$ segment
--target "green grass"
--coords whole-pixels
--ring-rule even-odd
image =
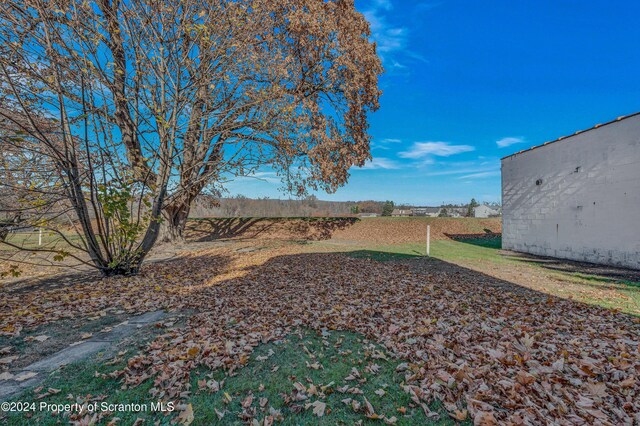
[[[42,245],[38,245],[39,239],[38,232],[23,233],[10,233],[6,241],[14,245],[22,247],[24,249],[67,249],[71,248],[68,244],[59,234],[50,232],[43,232],[42,237]],[[65,233],[64,236],[70,241],[75,244],[82,245],[82,238],[79,234],[73,233]],[[18,250],[6,244],[0,244],[0,249],[3,250]]]
[[[560,281],[581,285],[580,286],[593,290],[593,296],[583,298],[582,300],[588,303],[640,316],[640,282],[625,280],[614,279],[596,275],[573,272],[562,272],[554,271],[549,274]],[[611,297],[607,296],[612,292],[616,293],[617,297]],[[606,296],[599,292],[604,291],[610,292]]]
[[[493,236],[491,237],[461,239],[457,241],[459,242],[488,248],[497,249],[502,249],[502,236]]]
[[[518,261],[498,255],[498,250],[501,246],[500,238],[492,239],[483,239],[466,240],[462,242],[450,240],[435,240],[430,243],[430,256],[434,258],[455,263],[460,261],[475,262],[493,262],[497,263],[508,262],[516,262]],[[398,260],[425,256],[426,250],[426,244],[410,243],[390,245],[370,245],[354,246],[354,250],[347,251],[346,254],[355,257],[363,258],[363,257],[381,261]]]
[[[409,395],[402,390],[404,374],[395,370],[402,361],[391,358],[383,349],[355,333],[335,331],[322,336],[310,331],[305,331],[282,340],[257,347],[246,366],[229,376],[223,372],[202,370],[192,373],[192,394],[186,402],[192,404],[195,419],[192,425],[242,425],[242,403],[251,394],[254,400],[249,409],[255,413],[255,418],[261,420],[268,414],[271,407],[283,416],[280,425],[351,425],[361,420],[366,424],[382,424],[381,420],[369,420],[362,409],[357,412],[341,400],[352,398],[364,406],[364,396],[371,403],[377,415],[396,416],[398,425],[455,424],[438,404],[432,405],[431,410],[441,413],[441,419],[435,422],[426,417],[423,410],[411,402]],[[53,388],[62,390],[58,393],[35,402],[68,403],[67,396],[106,395],[105,401],[111,403],[146,403],[157,402],[148,395],[152,385],[150,380],[136,388],[123,390],[118,379],[95,378],[94,372],[107,373],[123,366],[123,361],[113,366],[92,362],[87,362],[68,367],[50,377],[44,385],[44,389]],[[138,417],[168,425],[176,413],[168,417],[160,413],[139,412],[135,413],[118,413],[122,424],[132,424]],[[11,425],[34,424],[55,424],[60,419],[37,411],[32,419],[15,414],[4,420]],[[291,395],[295,388],[294,383],[304,384],[308,391],[312,383],[319,391],[325,386],[324,397],[309,394],[307,400],[285,403],[285,395]],[[224,382],[220,391],[199,390],[198,382],[202,379]],[[323,417],[314,416],[311,409],[305,409],[306,404],[319,400],[327,404]],[[364,394],[341,393],[337,389],[345,385],[360,389]],[[361,379],[346,381],[353,368],[358,369]],[[28,392],[15,400],[35,401],[34,392]],[[380,367],[376,375],[366,368],[374,363]],[[260,398],[266,398],[267,403],[260,407]],[[406,409],[404,416],[397,410],[402,407]],[[215,409],[225,415],[220,420]],[[381,389],[385,391],[384,395],[375,394]],[[377,358],[382,353],[387,359]]]
[[[53,415],[48,411],[40,411],[40,403],[65,404],[76,402],[78,398],[90,400],[92,396],[107,395],[105,401],[116,404],[121,403],[143,402],[150,403],[149,392],[152,385],[151,380],[134,389],[120,390],[121,384],[115,379],[103,379],[95,377],[96,372],[107,374],[124,366],[120,363],[113,366],[107,366],[98,363],[100,360],[98,356],[97,360],[88,361],[70,365],[53,373],[44,383],[40,392],[44,393],[49,388],[59,390],[59,393],[43,398],[38,397],[39,393],[32,390],[25,392],[13,400],[36,404],[36,410],[29,413],[10,413],[4,420],[0,417],[7,425],[25,425],[36,424],[49,425],[69,423],[62,415]],[[137,417],[147,417],[138,413],[118,413],[117,417],[122,418],[122,424],[133,424]]]

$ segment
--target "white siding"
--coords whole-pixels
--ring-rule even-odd
[[[499,213],[498,212],[485,205],[480,205],[480,206],[474,208],[474,217],[479,218],[487,218],[493,215],[497,215]]]
[[[636,268],[640,270],[640,114],[621,120],[502,160],[503,234],[503,248],[540,255]],[[536,180],[541,180],[541,185],[536,185]]]

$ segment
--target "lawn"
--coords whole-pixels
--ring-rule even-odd
[[[82,245],[82,237],[76,233],[70,232],[64,234],[64,238],[56,233],[43,231],[40,241],[39,232],[35,231],[33,232],[26,232],[10,233],[6,241],[17,246],[30,249],[61,249],[68,250],[71,248],[64,239],[65,238],[75,244]],[[0,244],[0,248],[4,250],[17,250],[7,245]]]
[[[449,240],[435,240],[430,243],[430,256],[437,259],[454,262],[492,262],[497,263],[511,261],[499,255],[497,245],[499,241],[499,237],[497,240],[479,240],[477,244],[469,243],[465,243]],[[410,243],[403,244],[389,244],[385,245],[371,244],[361,245],[361,250],[371,252],[371,258],[378,260],[394,260],[421,257],[425,257],[426,253],[426,244]],[[358,251],[354,251],[351,255],[359,256]]]

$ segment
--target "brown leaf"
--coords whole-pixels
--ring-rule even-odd
[[[15,356],[10,356],[2,358],[0,358],[0,364],[9,364],[18,359],[18,356],[13,355]]]
[[[37,373],[35,372],[28,372],[26,371],[19,374],[14,377],[14,380],[21,382],[37,376]]]
[[[241,406],[244,408],[248,408],[252,405],[254,398],[254,396],[250,394],[241,402]]]
[[[319,400],[317,400],[312,403],[306,404],[305,408],[308,409],[312,407],[313,407],[313,414],[317,416],[317,417],[321,417],[324,416],[326,405],[325,403]]]
[[[5,380],[10,380],[14,378],[14,375],[11,373],[7,371],[0,373],[0,381]]]
[[[177,421],[182,425],[185,426],[189,426],[194,420],[194,414],[192,404],[187,404],[186,406],[177,417]]]

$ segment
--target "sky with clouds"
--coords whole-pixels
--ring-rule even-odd
[[[360,169],[352,169],[349,183],[334,194],[317,193],[318,198],[344,201],[372,199],[424,205],[467,202],[472,197],[484,201],[500,201],[500,158],[513,153],[640,110],[640,25],[636,22],[640,12],[640,2],[630,1],[560,0],[521,1],[505,0],[444,0],[440,1],[390,0],[356,0],[356,6],[368,19],[385,68],[380,84],[383,93],[380,110],[370,117],[373,160]],[[227,185],[231,193],[257,197],[286,198],[273,175],[266,170],[254,178],[241,178]]]

